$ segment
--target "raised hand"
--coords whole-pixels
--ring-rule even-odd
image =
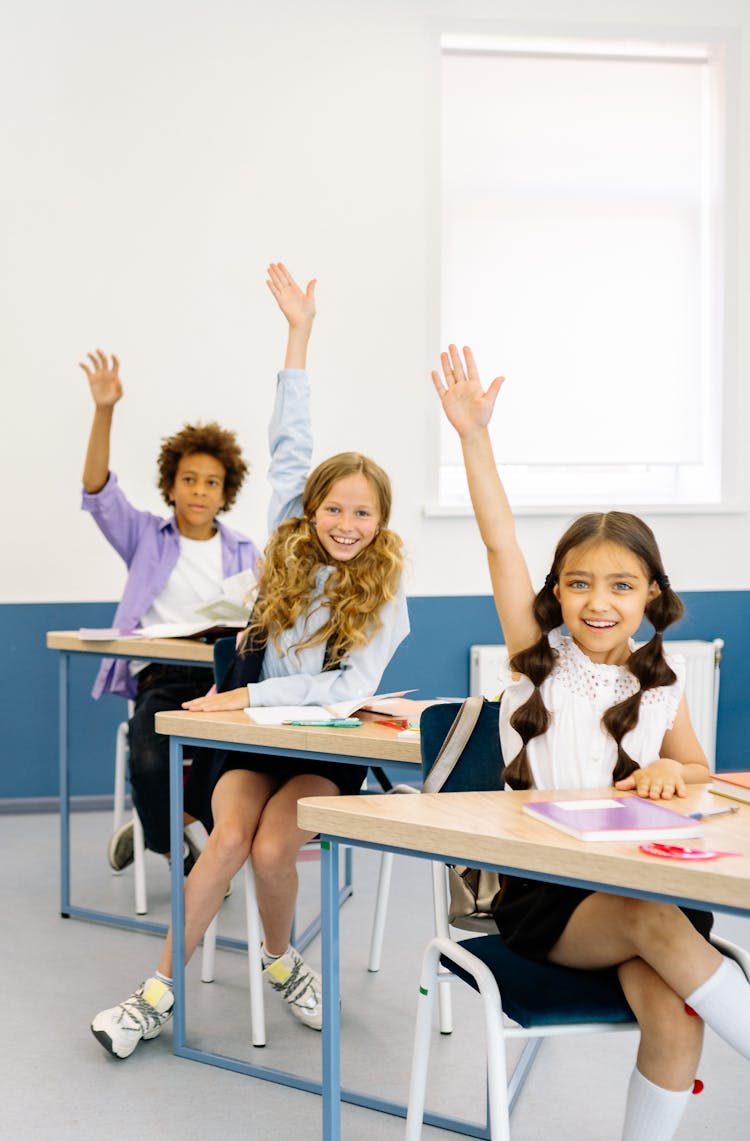
[[[441,354],[442,377],[436,369],[431,372],[432,380],[448,419],[462,438],[487,426],[491,418],[497,396],[504,381],[504,377],[496,377],[485,391],[480,382],[476,365],[470,348],[464,347],[464,362],[456,345],[450,345],[448,351]]]
[[[79,366],[86,374],[94,401],[97,408],[112,408],[121,398],[123,393],[121,381],[119,375],[119,362],[116,356],[112,355],[110,364],[105,353],[98,349],[87,355],[90,365],[80,361]]]
[[[271,263],[268,268],[267,285],[292,329],[310,328],[316,313],[315,300],[316,279],[311,279],[304,292],[295,281],[283,263]]]

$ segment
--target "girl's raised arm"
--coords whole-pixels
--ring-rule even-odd
[[[455,345],[450,345],[448,352],[441,354],[442,377],[439,371],[432,371],[432,379],[447,418],[456,430],[460,438],[473,508],[487,553],[495,603],[508,650],[512,654],[526,648],[538,639],[540,632],[533,614],[534,593],[524,556],[518,544],[512,512],[497,470],[488,429],[497,396],[505,379],[497,376],[485,391],[482,387],[472,352],[468,347],[464,348],[464,361]]]
[[[119,360],[113,355],[110,363],[101,349],[91,353],[87,354],[90,365],[80,361],[80,366],[87,376],[95,406],[94,415],[86,454],[82,481],[86,492],[94,494],[101,490],[107,482],[109,470],[110,436],[114,406],[122,396],[122,386],[119,375]]]
[[[284,265],[280,262],[269,264],[267,284],[288,322],[288,338],[284,368],[289,369],[305,369],[307,348],[316,311],[315,302],[315,293],[316,279],[311,280],[304,291],[300,288]]]

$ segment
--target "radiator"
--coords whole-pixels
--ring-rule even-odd
[[[705,752],[712,770],[715,766],[716,737],[721,657],[724,641],[718,637],[712,641],[692,640],[676,640],[665,643],[669,652],[682,654],[686,662],[686,695],[692,722],[699,740]],[[489,699],[496,698],[510,681],[507,652],[504,645],[471,645],[470,650],[470,695],[482,694]]]

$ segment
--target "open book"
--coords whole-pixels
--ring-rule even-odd
[[[698,822],[662,804],[635,796],[624,796],[601,799],[531,802],[522,805],[524,813],[582,840],[603,841],[629,840],[640,841],[701,836],[704,831]]]
[[[389,713],[394,713],[394,700],[402,697],[413,690],[407,690],[394,693],[367,696],[326,705],[249,707],[244,712],[258,725],[282,725],[285,721],[343,719],[348,718],[361,711]]]
[[[191,638],[213,641],[222,636],[244,628],[247,624],[256,581],[254,572],[249,568],[223,580],[220,595],[195,608],[196,619],[190,621],[150,624],[133,630],[81,628],[78,632],[82,639],[88,641],[104,641],[122,637],[163,638]]]

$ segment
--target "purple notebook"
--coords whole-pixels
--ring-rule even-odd
[[[582,800],[531,802],[523,805],[523,812],[581,840],[601,841],[628,840],[638,841],[703,836],[703,829],[698,822],[663,804],[633,796]]]

